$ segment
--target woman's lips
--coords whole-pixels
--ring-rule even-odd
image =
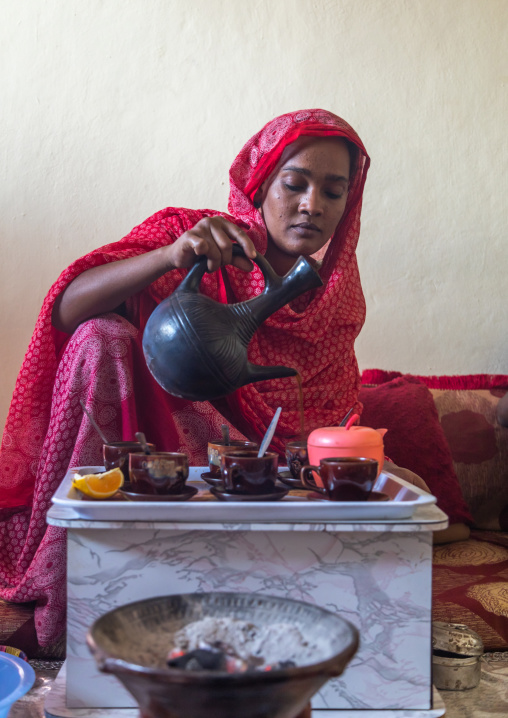
[[[303,236],[308,236],[313,235],[317,233],[321,233],[321,229],[315,225],[311,223],[299,223],[301,224],[292,225],[292,229],[293,229],[299,234]]]

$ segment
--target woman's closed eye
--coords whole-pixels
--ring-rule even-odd
[[[302,186],[292,185],[288,183],[284,183],[284,186],[288,189],[295,192],[301,191],[305,191],[306,187]]]
[[[344,194],[344,190],[340,191],[325,190],[325,195],[331,199],[341,199]],[[287,183],[284,183],[284,186],[288,189],[293,192],[303,192],[307,189],[305,186],[295,185]]]

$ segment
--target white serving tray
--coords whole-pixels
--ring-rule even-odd
[[[216,500],[200,500],[200,496],[208,492],[209,487],[201,478],[201,473],[207,471],[207,467],[190,467],[189,483],[199,488],[199,493],[189,501],[180,502],[86,500],[72,485],[72,478],[77,472],[81,475],[104,471],[103,466],[86,466],[70,468],[51,500],[57,506],[73,510],[75,517],[99,521],[152,521],[246,523],[257,521],[270,522],[375,521],[409,519],[417,507],[436,503],[436,498],[388,472],[382,472],[375,483],[374,490],[385,493],[391,498],[387,501],[347,502],[334,502],[326,500],[308,500],[304,492],[297,492],[301,495],[288,495],[279,501],[227,502]]]

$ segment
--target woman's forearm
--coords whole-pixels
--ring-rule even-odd
[[[80,323],[94,316],[114,310],[134,294],[138,293],[164,274],[176,268],[190,268],[199,256],[207,257],[207,270],[212,272],[227,264],[233,264],[244,271],[251,271],[252,267],[250,260],[256,256],[256,250],[251,240],[245,232],[224,218],[218,216],[202,218],[192,229],[185,232],[172,243],[141,255],[91,268],[75,278],[56,299],[52,315],[52,323],[54,327],[67,333],[72,333]],[[232,257],[232,241],[237,243],[244,249],[245,257]]]
[[[94,316],[114,310],[130,297],[143,289],[168,271],[174,268],[167,256],[167,247],[163,247],[141,255],[91,268],[74,279],[56,299],[52,315],[52,324],[61,331],[72,333],[80,323]]]

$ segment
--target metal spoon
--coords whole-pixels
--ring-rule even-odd
[[[103,444],[109,444],[109,442],[98,425],[93,418],[86,408],[84,402],[80,400],[81,407],[88,418],[90,422],[99,435],[102,440]]]
[[[352,407],[347,413],[340,423],[339,426],[341,427],[346,425],[348,420],[351,415],[353,411],[354,407]]]
[[[146,438],[143,432],[136,432],[135,435],[137,440],[141,445],[143,450],[146,455],[150,455],[151,453],[150,449],[146,440]]]
[[[258,458],[263,457],[267,448],[272,440],[281,412],[281,407],[278,407],[263,439],[260,446],[258,453]]]
[[[224,445],[229,446],[230,446],[230,437],[229,426],[226,424],[222,424],[221,427],[222,434],[222,438]]]

